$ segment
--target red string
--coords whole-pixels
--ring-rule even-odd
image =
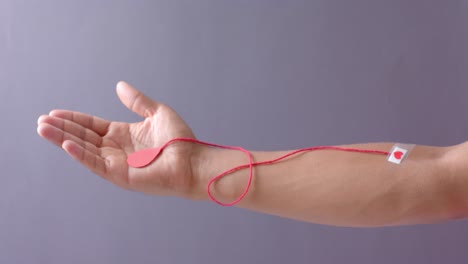
[[[300,149],[296,150],[274,159],[260,162],[253,162],[253,158],[251,153],[247,150],[241,147],[228,146],[224,146],[216,144],[200,141],[195,139],[187,138],[176,138],[169,141],[161,147],[161,151],[170,144],[176,141],[192,142],[209,146],[221,148],[225,149],[236,150],[243,152],[247,155],[249,159],[249,163],[235,167],[220,174],[216,176],[209,181],[207,185],[207,193],[211,200],[218,204],[222,206],[232,206],[236,204],[242,200],[248,192],[250,188],[252,182],[253,176],[253,167],[261,165],[270,165],[278,162],[286,158],[299,153],[307,151],[311,151],[328,149],[351,152],[367,153],[387,155],[390,153],[386,151],[372,150],[340,147],[334,146],[319,146]],[[216,181],[223,176],[245,168],[249,168],[249,176],[248,180],[247,185],[244,191],[237,199],[232,202],[228,203],[223,203],[219,201],[212,195],[210,186]]]

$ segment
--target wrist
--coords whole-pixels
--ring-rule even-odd
[[[191,159],[192,165],[192,170],[194,186],[190,198],[194,200],[211,200],[207,192],[208,183],[216,176],[239,165],[248,164],[248,159],[245,153],[240,151],[214,148],[207,146],[198,146]],[[248,169],[244,169],[224,176],[214,182],[210,187],[211,193],[216,199],[222,202],[229,202],[234,200],[242,193],[244,186],[247,182],[248,173]]]

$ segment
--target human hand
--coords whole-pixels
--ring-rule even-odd
[[[157,195],[171,195],[187,197],[192,197],[198,186],[194,174],[194,158],[198,150],[198,145],[182,142],[172,144],[165,149],[164,154],[155,162],[144,168],[132,168],[127,165],[127,156],[136,151],[162,145],[171,139],[181,137],[194,139],[195,137],[192,131],[180,116],[168,106],[154,101],[124,82],[119,82],[116,89],[119,98],[126,107],[144,118],[142,122],[134,123],[114,122],[86,114],[67,110],[53,110],[47,115],[39,116],[37,132],[40,136],[60,147],[72,157],[96,174],[124,189]]]

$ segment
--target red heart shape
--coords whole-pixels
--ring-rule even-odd
[[[148,149],[144,149],[133,153],[128,156],[127,161],[128,165],[132,167],[139,168],[147,166],[150,163],[160,154],[161,150],[161,148],[150,148]]]
[[[403,152],[399,151],[395,151],[397,152],[394,152],[394,157],[399,160],[400,160],[403,155]]]

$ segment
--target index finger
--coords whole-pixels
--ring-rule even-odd
[[[76,123],[97,133],[98,135],[103,136],[106,134],[111,123],[110,121],[94,116],[87,114],[79,112],[67,110],[55,109],[57,110],[53,110],[48,114],[51,116],[58,117],[64,119],[69,120]]]

